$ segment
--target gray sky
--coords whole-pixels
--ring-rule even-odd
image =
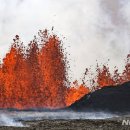
[[[124,62],[123,58],[124,59],[129,52],[130,44],[130,0],[0,0],[0,56],[4,57],[5,53],[9,50],[10,44],[12,40],[16,34],[20,35],[21,39],[26,45],[33,37],[37,33],[39,29],[44,29],[46,28],[51,30],[51,27],[54,26],[54,32],[64,41],[64,45],[67,49],[65,50],[71,55],[68,57],[70,61],[71,70],[70,75],[72,78],[72,80],[78,79],[79,80],[84,72],[86,67],[93,66],[94,69],[97,59],[99,63],[106,63],[107,59],[111,59],[110,65],[112,69],[116,64],[121,70]],[[67,37],[64,40],[63,37]]]

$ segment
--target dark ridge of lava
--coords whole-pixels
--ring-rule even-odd
[[[92,93],[90,93],[86,95],[79,100],[72,104],[68,109],[70,109],[76,111],[100,111],[117,112],[130,112],[130,82],[127,82],[121,85],[113,86],[108,86],[98,90]]]

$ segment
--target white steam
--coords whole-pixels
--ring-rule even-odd
[[[2,114],[0,116],[0,126],[5,126],[22,127],[29,127],[28,125],[24,125],[20,122],[25,121],[23,122],[30,121],[44,120],[48,119],[46,120],[50,119],[52,120],[59,119],[71,120],[80,119],[88,119],[92,120],[99,119],[106,119],[111,118],[118,117],[118,115],[106,112],[93,112],[95,111],[91,112],[81,112],[67,111],[63,111],[55,112],[47,111],[49,112],[44,111],[40,112],[36,111],[18,111],[20,112],[14,111],[1,111],[0,109],[0,111]]]
[[[15,121],[14,119],[9,116],[5,114],[0,114],[0,126],[10,126],[19,127],[23,127],[24,125],[20,122]]]
[[[27,42],[32,39],[33,35],[36,34],[38,29],[42,29],[46,28],[51,29],[52,26],[54,26],[55,33],[61,37],[61,34],[66,37],[65,44],[64,46],[67,47],[67,50],[70,55],[69,59],[70,59],[72,81],[81,77],[85,70],[85,68],[91,65],[96,66],[96,60],[103,63],[110,59],[110,67],[117,66],[122,70],[123,69],[124,59],[130,50],[130,1],[128,0],[12,0],[14,1],[6,0],[0,0],[0,55],[4,56],[7,51],[9,47],[13,37],[18,33],[26,43]]]
[[[51,112],[52,111],[48,112],[36,112],[38,111],[32,112],[30,111],[26,112],[22,111],[24,112],[20,111],[22,112],[17,112],[13,111],[15,112],[8,112],[8,116],[7,119],[5,115],[5,119],[2,117],[3,120],[6,121],[7,126],[8,124],[7,120],[9,120],[9,122],[13,122],[15,121],[9,118],[10,117],[14,119],[26,121],[31,120],[35,120],[33,121],[37,120],[52,119],[105,119],[110,118],[117,117],[117,115],[105,112],[101,111],[103,112],[81,112],[67,111]],[[20,123],[19,126],[21,125]]]

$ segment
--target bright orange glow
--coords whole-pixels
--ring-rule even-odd
[[[78,85],[77,81],[76,80],[73,84],[76,86],[68,88],[67,92],[66,101],[66,105],[68,106],[75,102],[77,100],[78,100],[86,94],[90,92],[90,90],[86,87],[82,85]]]
[[[54,35],[48,35],[47,29],[44,31],[38,31],[39,38],[36,38],[28,44],[28,47],[24,47],[20,40],[18,35],[15,37],[14,42],[11,47],[9,52],[8,52],[3,60],[3,62],[0,66],[0,108],[15,108],[19,109],[38,108],[62,108],[70,105],[81,98],[86,94],[94,90],[107,86],[121,84],[125,82],[130,81],[130,55],[127,56],[126,64],[124,70],[120,75],[117,68],[115,66],[114,74],[111,74],[108,66],[103,65],[103,67],[97,66],[96,72],[97,72],[96,78],[90,80],[86,82],[91,82],[89,88],[86,84],[85,77],[89,76],[88,75],[88,70],[87,68],[84,76],[82,80],[82,84],[78,84],[78,81],[73,82],[73,85],[71,86],[68,80],[67,64],[68,64],[62,44],[58,37]]]
[[[97,70],[98,74],[97,72],[97,82],[99,87],[110,86],[111,85],[115,85],[114,79],[113,78],[111,74],[110,75],[109,67],[108,67],[104,65],[102,69],[101,70],[98,66]]]

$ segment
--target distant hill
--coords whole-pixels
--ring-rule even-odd
[[[121,85],[115,86],[111,86],[105,87],[92,93],[90,93],[86,95],[79,100],[77,101],[69,107],[69,109],[77,111],[101,111],[118,112],[130,112],[130,82],[128,82]]]

